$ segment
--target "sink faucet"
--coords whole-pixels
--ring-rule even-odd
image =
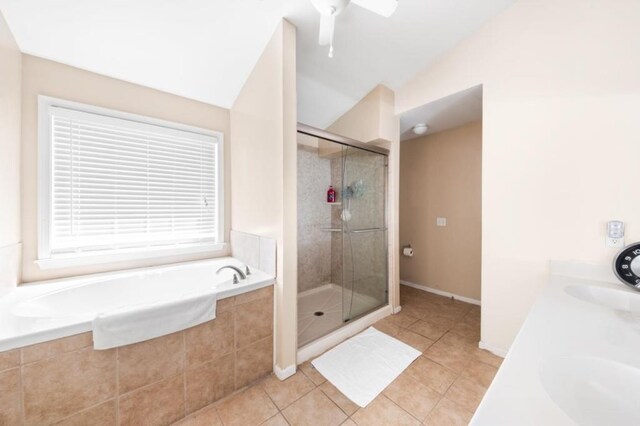
[[[217,270],[216,274],[219,274],[223,269],[228,268],[233,270],[238,274],[236,275],[235,273],[233,277],[233,282],[234,284],[238,284],[238,275],[239,275],[242,280],[246,279],[246,276],[244,272],[239,268],[232,265],[225,265]]]

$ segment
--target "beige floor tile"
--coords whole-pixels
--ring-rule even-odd
[[[334,425],[338,426],[347,419],[346,414],[319,389],[315,389],[282,411],[282,413],[288,422],[294,426],[314,426],[318,425],[329,426]]]
[[[366,407],[359,409],[351,418],[357,425],[364,426],[382,426],[395,425],[400,426],[419,425],[420,422],[385,396],[380,395]]]
[[[392,323],[388,316],[387,318],[380,320],[373,325],[374,328],[390,336],[395,337],[400,331],[402,329],[393,323]]]
[[[314,383],[301,372],[297,373],[283,381],[280,380],[272,374],[265,379],[262,383],[263,388],[279,409],[282,410],[315,388]]]
[[[435,406],[442,396],[441,394],[423,385],[411,376],[405,373],[402,374],[384,390],[383,394],[403,409],[416,418],[421,421],[425,420],[428,414]]]
[[[455,334],[449,331],[438,341],[449,344],[458,346],[464,349],[469,352],[473,352],[474,350],[478,348],[478,343],[475,339]]]
[[[403,304],[402,307],[401,313],[403,313],[408,316],[420,319],[423,319],[425,316],[425,310],[422,306],[424,305],[416,304],[409,304],[407,305]]]
[[[434,343],[434,341],[407,329],[401,329],[398,334],[394,337],[403,342],[416,349],[421,352],[423,352]]]
[[[488,364],[481,362],[475,361],[471,361],[466,367],[462,373],[461,376],[469,379],[487,388],[491,383],[497,372],[497,368]]]
[[[341,426],[357,426],[355,422],[349,418],[350,419],[344,420],[346,421],[342,423]]]
[[[467,426],[473,414],[462,407],[446,398],[442,398],[434,409],[429,415],[425,423],[428,426]]]
[[[454,381],[456,378],[456,374],[450,370],[424,357],[420,357],[410,365],[406,372],[422,384],[434,390],[439,393],[444,394]]]
[[[448,331],[449,327],[438,324],[431,323],[426,320],[421,320],[409,326],[409,330],[417,333],[423,336],[433,340],[437,340],[441,337]]]
[[[388,317],[392,324],[402,328],[406,328],[420,319],[419,317],[412,316],[411,314],[403,309],[399,313],[392,315]]]
[[[223,426],[218,414],[216,407],[210,406],[202,409],[192,414],[176,424],[175,426]]]
[[[320,385],[327,380],[312,366],[311,362],[307,361],[299,366],[299,368],[309,379],[313,381],[315,385]]]
[[[440,340],[433,344],[424,352],[424,356],[457,373],[462,372],[472,358],[471,352],[457,345],[450,344]]]
[[[471,412],[475,412],[486,391],[487,388],[469,379],[463,377],[459,377],[448,390],[445,394],[446,398],[454,402]]]
[[[278,409],[261,387],[256,385],[224,401],[217,407],[219,416],[225,426],[252,426],[259,425],[278,413]]]
[[[278,413],[278,414],[272,417],[263,423],[262,424],[261,426],[288,426],[289,424],[285,419],[281,413]]]
[[[469,339],[473,339],[476,343],[480,341],[480,328],[479,324],[470,324],[462,322],[458,322],[455,326],[451,328],[451,332],[467,338]]]
[[[342,410],[345,414],[349,416],[356,412],[359,407],[352,401],[343,394],[333,385],[327,381],[320,386],[320,389]]]
[[[500,357],[493,354],[488,351],[479,348],[475,348],[473,352],[474,359],[481,362],[491,365],[497,368],[501,366],[503,360],[504,359]]]

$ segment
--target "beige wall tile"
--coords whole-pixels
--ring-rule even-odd
[[[20,353],[19,349],[15,349],[10,351],[0,352],[0,371],[2,371],[10,368],[17,367],[20,363]]]
[[[42,343],[22,348],[22,363],[25,364],[38,361],[44,359],[54,357],[58,355],[91,346],[93,345],[92,337],[92,333],[88,332]]]
[[[184,417],[185,413],[184,388],[183,375],[179,375],[134,391],[130,393],[120,397],[119,406],[119,416],[121,425],[125,426],[130,425],[134,426],[143,425],[153,426],[158,425],[168,425]]]
[[[260,386],[254,386],[222,402],[218,407],[218,413],[222,421],[225,426],[237,426],[258,425],[274,416],[278,413],[278,409]]]
[[[240,305],[252,301],[259,299],[265,298],[269,298],[273,301],[274,290],[273,286],[269,286],[264,288],[235,296],[235,304]]]
[[[359,410],[351,417],[358,425],[376,426],[391,425],[413,425],[417,426],[421,423],[393,402],[383,395],[380,395],[366,407]]]
[[[347,419],[347,415],[319,389],[315,389],[281,412],[290,424],[304,426],[326,425],[325,426],[339,425]]]
[[[118,348],[119,393],[123,394],[138,388],[175,375],[183,371],[184,346],[182,331],[150,340]]]
[[[230,297],[218,300],[217,299],[216,311],[217,315],[218,315],[223,312],[227,312],[232,310],[235,305],[235,297]]]
[[[236,348],[242,348],[268,336],[273,333],[273,304],[267,299],[262,299],[254,300],[235,307]]]
[[[233,353],[194,367],[188,369],[185,374],[186,398],[186,409],[188,413],[193,412],[230,394],[234,391],[234,376],[235,358]]]
[[[55,423],[55,426],[85,426],[89,425],[94,426],[114,426],[116,423],[116,404],[115,399],[106,402],[73,415],[59,422]]]
[[[273,370],[273,340],[272,335],[254,344],[241,349],[236,352],[236,369],[235,380],[237,389],[247,385],[265,375],[269,373]]]
[[[15,369],[6,370],[0,373],[0,425],[16,425],[21,423],[21,414],[22,410],[21,405],[20,382],[20,368],[13,368]]]
[[[272,374],[262,381],[262,387],[280,410],[285,408],[298,399],[315,388],[314,383],[301,372],[299,372],[283,381],[280,380]]]
[[[191,366],[221,357],[232,352],[234,348],[234,321],[233,323],[234,312],[226,312],[218,313],[216,319],[185,330],[185,342],[187,366]]]
[[[88,348],[23,366],[23,381],[25,416],[27,424],[39,424],[48,423],[61,419],[81,410],[90,407],[115,396],[116,390],[116,350],[98,351]]]

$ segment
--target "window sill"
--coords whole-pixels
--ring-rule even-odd
[[[95,254],[97,253],[81,254],[61,255],[47,259],[40,259],[33,262],[42,270],[46,270],[57,269],[80,266],[93,265],[126,261],[158,258],[191,254],[198,254],[209,253],[213,255],[217,254],[226,249],[227,243],[216,243],[214,244],[187,246],[178,248],[174,247],[166,248],[138,249],[124,250],[116,252]]]

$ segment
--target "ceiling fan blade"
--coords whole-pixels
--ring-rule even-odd
[[[384,17],[390,17],[394,13],[396,9],[398,4],[398,0],[351,0],[351,3],[355,4],[370,11],[380,15]]]
[[[329,45],[331,42],[333,30],[333,25],[335,18],[334,16],[324,15],[320,15],[320,21],[319,39],[318,41],[321,46]]]

